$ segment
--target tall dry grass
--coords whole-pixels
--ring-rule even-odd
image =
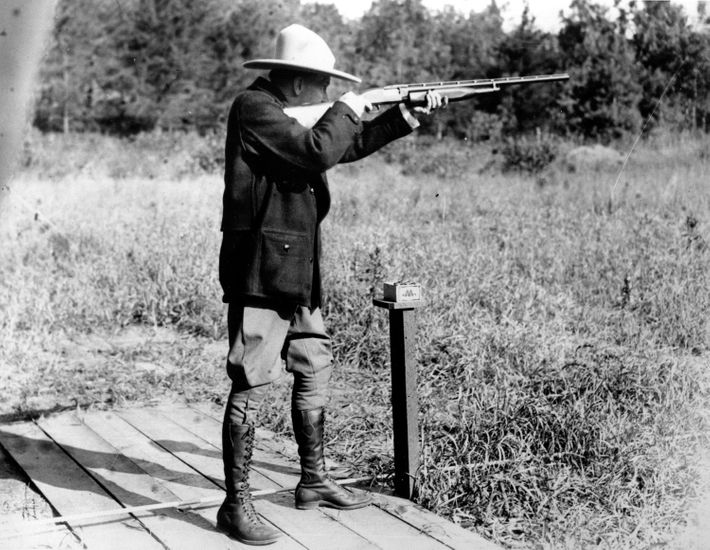
[[[418,502],[506,545],[536,548],[644,548],[672,540],[697,492],[698,450],[708,444],[710,209],[707,177],[710,142],[666,137],[647,143],[632,156],[617,184],[617,172],[568,172],[554,165],[540,176],[501,175],[487,150],[451,144],[413,152],[411,143],[357,165],[339,167],[332,174],[333,209],[324,226],[327,300],[323,308],[334,340],[337,363],[328,425],[331,452],[359,469],[375,473],[391,472],[391,446],[386,316],[371,306],[371,297],[388,278],[420,281],[428,304],[417,313],[422,467],[416,478]],[[3,213],[0,263],[0,361],[5,366],[0,395],[2,410],[26,412],[55,403],[121,402],[167,394],[220,400],[227,390],[223,369],[225,322],[216,276],[221,186],[219,175],[145,176],[146,164],[132,143],[126,154],[143,178],[109,172],[121,164],[122,146],[112,142],[113,151],[76,175],[46,177],[48,167],[63,165],[41,146],[25,174],[14,183],[9,212]],[[288,433],[288,382],[276,385],[261,417],[270,428]],[[146,326],[164,338],[115,341],[124,335],[119,327]],[[67,155],[89,155],[77,139]],[[179,151],[176,159],[189,163],[189,152]]]

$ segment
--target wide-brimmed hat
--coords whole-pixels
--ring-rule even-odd
[[[276,43],[276,53],[274,59],[257,59],[244,62],[243,67],[253,69],[282,69],[324,74],[346,80],[359,83],[361,79],[348,73],[334,69],[335,58],[331,50],[323,39],[316,33],[298,24],[293,24],[280,31]]]

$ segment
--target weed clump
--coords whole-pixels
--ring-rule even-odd
[[[438,141],[431,138],[418,138],[409,140],[395,141],[382,150],[378,155],[388,163],[399,166],[402,175],[409,176],[418,176],[423,175],[435,177],[440,179],[461,178],[467,178],[481,170],[489,145],[483,145],[471,146],[467,140],[454,140],[450,139]]]
[[[539,173],[553,162],[558,154],[558,146],[556,140],[550,135],[538,133],[537,137],[510,137],[503,142],[500,152],[503,158],[503,170],[508,171],[515,171],[533,174]]]

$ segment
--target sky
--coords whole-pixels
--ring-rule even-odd
[[[526,3],[530,6],[530,10],[536,21],[538,28],[548,31],[556,30],[560,24],[559,12],[564,11],[568,13],[571,0],[508,0],[497,0],[497,4],[503,13],[505,21],[504,27],[506,30],[515,26],[520,20],[523,8]],[[374,0],[302,0],[303,3],[315,2],[334,4],[345,18],[351,19],[360,18],[370,7]],[[466,14],[472,11],[477,12],[483,11],[491,0],[423,0],[423,4],[431,10],[441,10],[444,6],[449,5],[461,12]],[[695,15],[698,0],[673,0],[673,3],[682,5],[688,15]],[[596,3],[611,7],[614,0],[596,0]]]

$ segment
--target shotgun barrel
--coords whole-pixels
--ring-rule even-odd
[[[481,94],[498,92],[501,88],[513,85],[522,85],[547,82],[564,81],[569,79],[569,75],[565,73],[554,74],[519,76],[485,79],[397,84],[366,90],[361,94],[375,106],[393,105],[399,103],[414,106],[426,104],[426,94],[431,91],[437,91],[451,102],[466,100]],[[295,119],[304,126],[309,128],[313,126],[333,104],[333,102],[302,106],[288,107],[283,110],[287,115]]]

